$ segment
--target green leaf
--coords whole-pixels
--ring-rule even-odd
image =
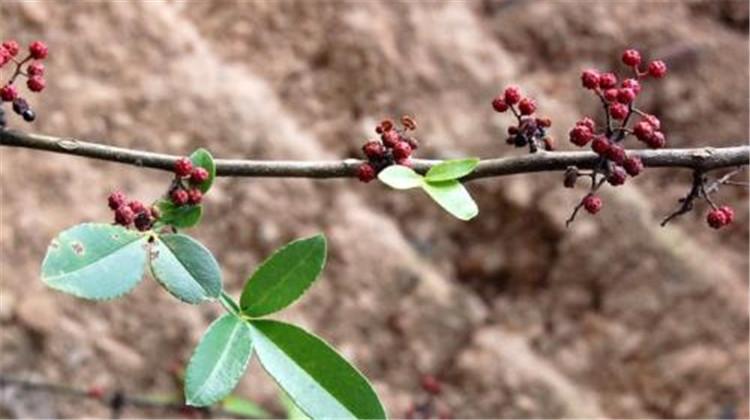
[[[187,235],[179,234],[166,234],[158,236],[154,243],[151,255],[150,264],[153,276],[166,290],[182,301],[193,304],[200,303],[205,300],[219,297],[222,291],[221,274],[219,266],[215,259],[207,248]]]
[[[249,400],[232,395],[231,395],[222,400],[221,408],[225,411],[240,417],[270,418],[271,414],[255,403]]]
[[[159,222],[166,225],[171,225],[178,228],[187,228],[195,226],[200,222],[202,215],[202,205],[195,205],[175,206],[171,201],[164,199],[160,199],[156,204],[160,213]]]
[[[308,420],[310,419],[294,402],[285,392],[281,391],[279,394],[279,401],[284,408],[287,420]]]
[[[438,204],[455,217],[462,220],[470,220],[478,214],[478,207],[468,192],[460,182],[455,180],[439,182],[423,182],[423,188]]]
[[[425,176],[425,179],[429,182],[435,182],[452,180],[461,178],[471,173],[478,164],[480,160],[477,158],[466,158],[468,159],[446,160],[432,167]]]
[[[418,174],[408,167],[400,165],[392,165],[382,170],[378,175],[378,178],[387,185],[395,189],[409,189],[419,187],[422,183],[422,176]]]
[[[245,285],[240,300],[240,306],[243,313],[252,317],[260,317],[280,310],[291,304],[309,288],[322,270],[326,260],[326,239],[321,234],[307,238],[296,240],[277,250],[274,254],[261,264]]]
[[[267,320],[254,320],[249,322],[256,352],[264,368],[305,413],[313,418],[346,418],[385,419],[386,415],[383,407],[367,379],[324,341],[296,326],[277,321]]]
[[[147,236],[139,232],[127,229],[121,226],[93,223],[87,223],[75,226],[60,233],[50,244],[42,264],[41,273],[42,280],[50,287],[83,298],[97,300],[110,299],[121,296],[134,288],[143,277],[148,251]]]
[[[185,385],[185,400],[188,405],[197,406],[208,406],[224,398],[233,390],[244,373],[251,355],[253,345],[248,324],[233,314],[225,314],[210,325],[193,353],[187,367]]]
[[[199,148],[190,155],[190,158],[194,166],[198,166],[207,170],[209,174],[209,178],[198,186],[203,193],[206,193],[211,187],[214,181],[216,174],[216,168],[214,160],[211,154],[205,149]]]

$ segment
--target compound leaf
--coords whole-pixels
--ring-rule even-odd
[[[218,264],[208,249],[197,241],[184,234],[165,234],[158,236],[153,245],[150,262],[151,270],[154,277],[166,290],[179,299],[188,303],[195,304],[210,299],[219,297],[222,291],[221,274]]]

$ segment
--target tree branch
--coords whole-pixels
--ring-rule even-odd
[[[149,168],[171,171],[178,156],[117,147],[67,137],[63,138],[11,130],[0,130],[0,146],[19,147],[73,155]],[[358,159],[348,159],[336,161],[299,161],[263,160],[216,159],[217,176],[236,177],[290,177],[313,178],[337,178],[356,177],[356,169],[363,162]],[[550,171],[562,171],[571,165],[583,169],[591,169],[597,162],[597,155],[592,152],[540,152],[533,154],[501,158],[483,159],[473,173],[463,179],[467,180],[524,173]],[[705,171],[748,164],[750,157],[750,145],[734,147],[648,150],[628,150],[629,154],[639,156],[646,167],[679,167]],[[413,159],[414,169],[422,174],[440,160]]]

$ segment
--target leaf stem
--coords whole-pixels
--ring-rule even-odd
[[[233,298],[224,291],[222,291],[218,299],[226,311],[240,317],[240,308],[238,304],[233,300]]]

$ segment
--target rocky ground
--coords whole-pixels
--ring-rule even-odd
[[[562,189],[560,173],[537,174],[476,181],[469,186],[482,212],[469,224],[454,220],[421,195],[348,180],[220,179],[207,199],[205,222],[193,232],[220,260],[229,291],[236,294],[252,268],[275,248],[296,237],[320,231],[329,237],[330,259],[324,274],[308,296],[283,316],[308,326],[336,346],[371,378],[394,418],[425,397],[418,384],[422,373],[436,373],[445,384],[439,403],[443,414],[459,417],[748,417],[748,190],[725,188],[715,198],[737,208],[737,224],[719,233],[704,226],[704,207],[663,229],[657,224],[689,187],[690,173],[677,170],[651,170],[633,182],[605,193],[605,209],[595,218],[583,216],[568,230],[563,222],[583,191]],[[34,101],[40,119],[29,127],[14,119],[10,124],[38,132],[102,141],[120,146],[183,154],[203,145],[220,157],[318,160],[354,156],[379,119],[411,112],[419,121],[420,157],[501,156],[523,153],[505,146],[502,134],[511,120],[492,112],[489,102],[504,85],[514,82],[538,100],[540,113],[553,116],[553,133],[567,149],[566,132],[579,116],[597,112],[596,101],[579,87],[578,75],[583,66],[616,67],[620,50],[630,45],[667,60],[672,72],[663,82],[647,85],[641,106],[661,117],[671,147],[724,146],[748,142],[748,7],[745,1],[665,2],[507,2],[322,2],[0,3],[0,38],[45,39],[50,45],[48,89]],[[177,393],[170,367],[185,360],[219,307],[182,305],[147,280],[125,299],[91,304],[45,288],[37,276],[48,241],[59,231],[78,222],[110,219],[104,197],[115,187],[145,199],[159,197],[169,174],[66,156],[4,148],[0,150],[0,370],[5,374],[87,387],[92,384],[139,393]],[[0,396],[1,417],[108,416],[106,407],[7,388]],[[279,413],[274,384],[254,362],[237,391]],[[126,416],[165,416],[130,408]]]

